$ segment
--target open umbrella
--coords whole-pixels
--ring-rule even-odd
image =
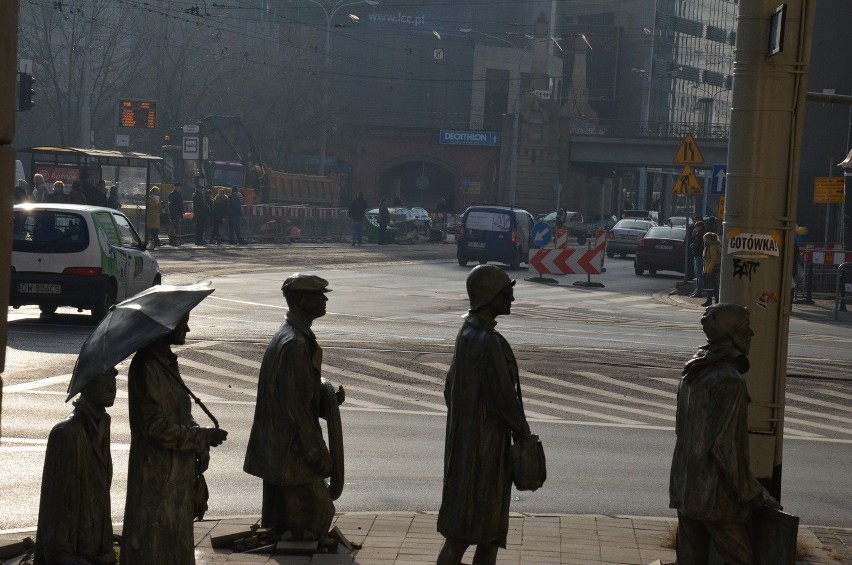
[[[208,282],[189,285],[155,285],[113,306],[82,346],[70,380],[66,402],[80,392],[96,378],[122,361],[130,355],[173,331],[189,312],[214,290]]]

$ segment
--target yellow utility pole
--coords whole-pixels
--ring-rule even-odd
[[[752,471],[768,488],[774,496],[780,498],[781,482],[786,368],[790,309],[794,232],[800,152],[815,0],[789,0],[780,6],[778,0],[741,0],[738,17],[727,177],[727,193],[724,206],[723,256],[720,300],[748,307],[755,333],[750,352],[751,368],[746,377],[752,402],[749,409],[749,424]]]

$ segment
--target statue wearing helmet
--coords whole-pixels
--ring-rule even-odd
[[[448,408],[444,464],[445,472],[441,506],[438,518],[438,530],[446,539],[437,561],[438,565],[457,565],[470,545],[477,545],[473,563],[492,564],[496,562],[498,548],[506,546],[512,477],[511,436],[516,439],[531,434],[518,393],[519,378],[517,362],[508,343],[495,329],[497,316],[510,314],[515,281],[510,279],[502,269],[491,265],[480,265],[471,270],[466,282],[470,303],[470,310],[457,337],[454,356],[447,377],[444,393]]]

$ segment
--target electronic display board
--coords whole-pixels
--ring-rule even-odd
[[[156,129],[156,101],[136,99],[118,99],[118,127],[125,128],[131,128]]]

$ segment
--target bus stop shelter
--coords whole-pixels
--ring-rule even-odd
[[[131,220],[139,233],[147,235],[146,214],[147,191],[153,182],[158,182],[161,176],[162,158],[145,153],[53,146],[41,146],[22,149],[17,151],[25,167],[28,166],[29,180],[37,173],[42,175],[49,186],[57,180],[69,184],[78,179],[83,170],[88,171],[90,183],[94,184],[103,179],[108,187],[115,185],[118,189],[123,211]]]

